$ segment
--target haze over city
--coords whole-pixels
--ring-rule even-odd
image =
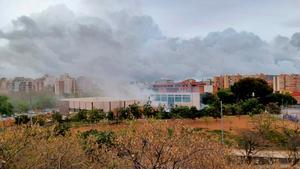
[[[25,76],[36,77],[47,73],[56,75],[64,73],[69,73],[75,75],[86,75],[98,78],[102,81],[116,82],[123,81],[151,81],[162,78],[182,79],[187,78],[193,78],[200,79],[220,74],[248,73],[265,73],[269,74],[292,73],[299,73],[300,41],[299,26],[299,1],[292,0],[284,1],[272,1],[268,0],[245,2],[235,0],[225,1],[216,0],[210,1],[197,1],[193,0],[188,3],[181,1],[159,1],[131,0],[126,2],[118,0],[88,0],[40,1],[36,0],[24,1],[13,1],[0,1],[0,5],[5,7],[0,12],[1,17],[0,22],[0,75],[9,77],[16,76]]]
[[[22,169],[26,168],[49,169],[57,168],[88,169],[240,169],[300,169],[300,9],[300,0],[90,0],[0,0],[0,169]]]

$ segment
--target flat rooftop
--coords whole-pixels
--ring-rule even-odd
[[[136,98],[126,98],[110,97],[86,97],[84,98],[73,98],[61,99],[61,101],[76,101],[91,102],[95,102],[99,101],[97,102],[106,101],[122,101],[137,100],[144,100],[146,99]]]

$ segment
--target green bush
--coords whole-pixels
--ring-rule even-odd
[[[144,116],[149,117],[154,117],[155,116],[155,112],[152,106],[151,105],[151,101],[148,101],[143,107],[143,112]]]
[[[224,105],[223,106],[223,114],[226,115],[240,115],[242,110],[241,109],[240,105],[238,104],[226,104]]]
[[[103,110],[99,110],[95,109],[93,110],[91,110],[87,111],[87,119],[86,119],[87,121],[92,123],[99,122],[99,121],[104,119],[105,117],[105,112],[104,114]]]
[[[70,128],[67,124],[63,123],[59,123],[57,124],[56,124],[53,130],[55,136],[66,136],[69,132]]]
[[[0,96],[0,115],[4,115],[11,116],[13,113],[13,107],[11,103],[9,102],[8,97],[4,96]]]
[[[115,138],[115,133],[111,131],[98,131],[94,129],[88,131],[86,131],[80,134],[80,137],[83,139],[88,139],[86,138],[91,137],[95,138],[95,142],[98,144],[104,144],[109,146],[113,145],[113,142]]]
[[[107,113],[106,118],[111,121],[115,120],[115,116],[113,112],[111,111]]]
[[[270,113],[271,114],[280,114],[281,113],[281,109],[279,105],[276,103],[268,103],[266,106],[266,111]]]
[[[248,114],[250,115],[259,114],[265,110],[264,105],[260,103],[258,99],[254,98],[250,98],[252,99],[248,99],[241,102],[240,103],[242,114]]]
[[[133,105],[129,105],[128,108],[130,110],[128,110],[133,117],[137,119],[141,118],[142,117],[142,113],[140,107],[136,104],[131,104]]]
[[[119,117],[121,120],[128,119],[133,119],[133,116],[130,111],[129,108],[120,108],[120,109],[116,111],[118,111]]]
[[[192,114],[189,107],[187,106],[176,106],[172,108],[171,109],[170,114],[171,112],[171,118],[192,118],[193,115]]]
[[[79,112],[74,115],[71,119],[73,121],[80,122],[88,120],[87,119],[87,110],[80,110]]]
[[[26,115],[22,115],[15,117],[15,122],[17,125],[26,124],[30,121],[30,118]]]
[[[53,114],[51,116],[53,121],[60,123],[62,122],[62,115],[58,112],[53,112]]]
[[[46,118],[42,115],[38,115],[33,117],[32,116],[32,120],[33,124],[37,124],[41,126],[44,126],[46,122],[45,119]]]

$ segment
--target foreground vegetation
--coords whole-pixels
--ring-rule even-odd
[[[164,107],[153,108],[150,101],[143,106],[135,104],[119,109],[114,112],[105,112],[101,110],[82,110],[64,117],[57,112],[46,115],[40,115],[30,118],[25,115],[20,115],[15,118],[15,125],[0,130],[0,169],[21,168],[120,168],[148,169],[183,168],[219,169],[258,168],[263,167],[255,165],[254,157],[261,150],[278,150],[288,152],[289,158],[287,159],[290,167],[296,167],[300,160],[300,129],[296,123],[285,123],[285,121],[276,119],[272,114],[280,114],[280,105],[295,105],[295,100],[289,94],[272,93],[272,91],[264,81],[248,78],[237,83],[229,90],[221,90],[215,95],[207,94],[202,98],[207,107],[201,110],[194,108],[175,106],[168,110]],[[213,130],[194,127],[185,124],[178,120],[172,123],[164,119],[206,119],[213,117],[217,123],[222,108],[224,115],[249,115],[251,127],[236,131],[227,128],[224,133],[224,140],[221,144],[221,125]],[[14,108],[7,97],[0,97],[0,111],[7,116]],[[240,157],[233,154],[231,150],[242,150],[244,155]],[[279,168],[275,165],[264,165],[263,168]],[[80,131],[83,125],[92,127]],[[224,103],[221,108],[220,100]],[[98,128],[99,124],[103,127]]]
[[[178,123],[171,125],[162,121],[148,120],[140,126],[133,122],[121,128],[116,125],[107,124],[107,128],[100,130],[94,129],[75,133],[68,130],[61,131],[57,129],[57,124],[46,127],[41,127],[37,125],[29,126],[16,126],[11,128],[7,128],[0,133],[0,168],[6,169],[9,168],[104,168],[142,168],[146,169],[154,168],[158,169],[169,168],[197,168],[214,169],[218,168],[223,169],[254,168],[256,167],[231,156],[228,148],[219,144],[213,137],[209,137],[206,133],[191,127]],[[271,168],[275,168],[275,166],[267,166]]]

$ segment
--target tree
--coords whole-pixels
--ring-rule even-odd
[[[0,115],[4,115],[11,116],[13,113],[13,107],[11,103],[9,101],[7,96],[0,96]]]
[[[280,114],[281,112],[281,110],[280,105],[279,107],[277,103],[271,103],[273,102],[269,103],[266,105],[266,111],[270,113],[271,114]]]
[[[265,80],[258,78],[244,78],[234,84],[231,88],[231,90],[237,102],[244,100],[246,100],[254,97],[255,98],[259,99],[259,101],[263,103],[266,99],[266,97],[272,93],[273,91],[273,90],[268,84]]]
[[[241,107],[241,110],[243,114],[247,114],[251,115],[255,114],[259,114],[264,111],[264,105],[260,103],[258,99],[254,98],[252,98],[247,100],[246,100],[240,103]]]
[[[217,96],[214,95],[210,93],[206,93],[202,95],[202,103],[207,105],[214,104],[216,102],[218,102],[218,100]]]
[[[277,93],[273,93],[267,96],[266,101],[267,103],[274,102],[272,103],[276,103],[280,106],[285,105],[293,105],[297,104],[297,100],[292,96],[288,93],[281,93],[275,92]]]
[[[145,105],[143,107],[143,112],[146,117],[153,117],[154,115],[154,110],[152,106],[151,105],[151,101],[149,101],[151,100],[147,101]]]
[[[217,94],[218,98],[225,104],[230,104],[235,103],[235,101],[233,93],[228,89],[220,89]]]
[[[27,103],[23,102],[24,103],[19,103],[17,106],[17,112],[21,113],[25,113],[29,111],[29,105]]]
[[[249,131],[245,131],[241,133],[239,138],[238,139],[238,147],[242,149],[244,152],[245,158],[247,162],[248,163],[250,164],[252,160],[253,155],[254,155],[261,150],[264,146],[264,141],[260,135],[258,135],[260,134],[255,132]]]
[[[41,94],[35,97],[34,100],[33,107],[37,109],[39,109],[52,108],[56,106],[56,98],[49,93],[50,94],[46,93],[42,93],[44,94]]]

